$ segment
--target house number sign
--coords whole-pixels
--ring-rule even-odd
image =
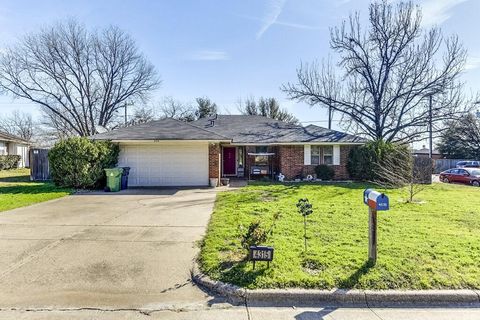
[[[250,246],[249,255],[249,260],[253,262],[253,269],[255,269],[255,262],[258,261],[266,261],[267,263],[267,267],[269,267],[269,262],[273,260],[274,249],[273,247],[261,246]]]

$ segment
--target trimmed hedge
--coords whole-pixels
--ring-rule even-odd
[[[105,186],[105,176],[104,169],[115,167],[118,160],[119,146],[108,141],[93,141],[84,137],[74,137],[57,142],[48,154],[52,180],[57,186],[82,189],[97,189]]]
[[[315,167],[315,172],[317,176],[318,179],[325,180],[331,180],[334,178],[335,174],[334,169],[330,166],[323,164]]]
[[[0,170],[6,170],[18,168],[18,164],[21,159],[21,156],[17,155],[0,155]]]

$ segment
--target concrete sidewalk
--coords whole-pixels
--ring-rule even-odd
[[[340,308],[336,309],[322,308],[257,308],[235,307],[225,309],[212,307],[207,309],[174,311],[157,311],[147,314],[129,310],[117,311],[75,310],[60,310],[44,311],[40,310],[0,311],[0,319],[5,320],[23,319],[34,320],[83,320],[87,319],[104,320],[154,320],[158,319],[167,320],[268,320],[343,320],[453,320],[457,319],[466,320],[480,320],[480,309],[470,308],[423,308],[419,309],[397,308],[392,309],[378,308],[373,309],[367,308]]]

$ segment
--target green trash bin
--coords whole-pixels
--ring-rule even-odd
[[[123,169],[121,168],[113,168],[109,169],[104,169],[106,174],[107,180],[107,186],[110,190],[112,192],[116,192],[120,191],[121,185],[121,179],[123,171]]]

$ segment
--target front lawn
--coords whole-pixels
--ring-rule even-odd
[[[219,193],[200,257],[201,270],[215,279],[250,288],[274,288],[297,287],[329,289],[334,288],[389,289],[480,288],[480,188],[458,185],[434,184],[417,196],[421,203],[405,203],[405,191],[400,189],[386,191],[390,198],[391,211],[378,213],[378,262],[373,268],[367,264],[368,238],[368,212],[362,198],[365,185],[357,184],[315,185],[311,184],[293,185],[263,185],[259,184],[232,191]],[[251,222],[260,220],[268,230],[275,213],[282,214],[265,245],[275,246],[274,261],[267,270],[265,263],[257,263],[256,269],[252,270],[252,263],[244,260],[246,252],[241,246],[241,236]],[[303,219],[296,209],[298,198],[308,198],[313,205],[314,213],[308,217],[308,254],[303,255]]]
[[[31,182],[29,179],[29,169],[18,169],[14,170],[0,170],[0,212],[41,202],[65,196],[71,193],[71,189],[58,188],[50,182]]]

